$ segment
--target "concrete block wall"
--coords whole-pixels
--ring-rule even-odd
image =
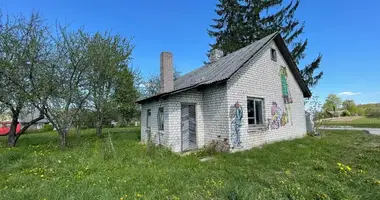
[[[169,135],[164,133],[168,133],[166,131],[169,127],[169,120],[168,116],[169,112],[166,109],[168,105],[168,101],[166,100],[161,99],[157,100],[153,100],[148,102],[143,103],[141,109],[141,141],[146,142],[148,137],[147,132],[147,112],[149,108],[151,111],[151,140],[157,144],[167,145]],[[160,107],[164,107],[164,131],[159,131],[158,128],[158,110]]]
[[[203,90],[203,111],[205,128],[204,131],[205,132],[204,139],[205,144],[208,144],[214,140],[222,140],[222,142],[224,138],[229,138],[228,112],[226,83],[221,83],[215,84],[209,86]]]
[[[152,137],[157,144],[158,142],[158,135],[161,139],[161,144],[170,148],[175,152],[182,152],[181,145],[181,103],[188,103],[195,104],[196,108],[196,127],[197,143],[198,147],[202,147],[204,144],[203,102],[203,92],[195,89],[172,95],[163,99],[150,101],[151,102],[145,102],[142,104],[141,117],[141,140],[146,143],[147,139],[146,125],[147,119],[147,110],[151,108],[151,127]],[[158,131],[158,111],[159,107],[164,107],[164,131]]]
[[[275,43],[273,41],[257,56],[251,60],[229,79],[227,83],[227,102],[228,106],[234,105],[237,101],[241,104],[243,111],[243,116],[242,125],[240,129],[241,135],[242,149],[247,149],[267,143],[281,140],[301,137],[306,134],[306,127],[304,107],[304,100],[302,91],[290,70],[286,62],[283,58]],[[283,110],[285,106],[282,94],[280,71],[281,65],[287,68],[289,93],[290,93],[294,102],[290,105],[291,111],[290,116],[292,121],[277,129],[268,129],[268,119],[272,118],[271,112],[272,102],[276,102]],[[259,126],[255,127],[248,125],[247,102],[248,97],[264,98],[264,126]],[[271,59],[271,48],[275,49],[277,53],[277,63]],[[228,117],[228,123],[231,124],[231,119]]]
[[[196,129],[197,143],[198,147],[204,146],[204,140],[203,105],[202,106],[203,99],[203,92],[194,89],[172,95],[168,97],[168,103],[167,107],[168,113],[167,118],[168,116],[168,124],[169,128],[164,130],[168,135],[168,141],[167,146],[171,148],[175,152],[182,152],[181,123],[181,103],[195,104],[196,108]]]

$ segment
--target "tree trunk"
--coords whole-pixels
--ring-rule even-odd
[[[66,138],[67,134],[66,131],[61,131],[59,132],[60,136],[60,141],[61,139],[60,144],[61,148],[65,148],[66,146],[66,142],[67,136]]]
[[[97,116],[96,129],[96,133],[98,137],[101,137],[102,135],[103,121],[103,117],[102,113],[98,113]]]
[[[78,138],[80,135],[80,128],[81,128],[79,124],[77,124],[76,127],[76,134]]]
[[[17,141],[19,137],[19,136],[16,131],[16,130],[18,123],[18,119],[20,111],[18,110],[14,110],[12,114],[12,120],[10,129],[8,133],[8,146],[11,147],[15,147]]]
[[[12,116],[12,121],[9,133],[8,134],[8,146],[11,147],[15,147],[16,144],[20,136],[32,125],[44,118],[44,115],[42,114],[37,118],[33,119],[33,120],[26,124],[21,128],[19,132],[16,132],[17,126],[19,124],[18,120],[20,112],[20,111],[21,110],[17,109],[13,111]]]

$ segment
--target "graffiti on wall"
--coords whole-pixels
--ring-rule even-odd
[[[272,119],[271,117],[268,121],[268,128],[271,129],[277,129],[281,127],[281,126],[285,126],[288,122],[288,114],[286,111],[286,109],[282,109],[276,102],[272,102],[271,111]]]
[[[280,76],[281,80],[282,94],[284,102],[285,107],[285,111],[287,114],[289,122],[290,120],[291,125],[293,124],[291,116],[291,108],[290,104],[294,103],[293,102],[293,100],[289,91],[288,78],[287,68],[282,66],[280,69]]]
[[[239,102],[236,102],[235,104],[231,106],[230,112],[231,124],[231,138],[232,146],[233,148],[242,147],[241,144],[240,135],[241,137],[241,131],[240,129],[242,124],[243,112],[241,105],[240,106]]]
[[[288,78],[287,68],[282,66],[280,69],[280,73],[281,87],[284,106],[283,108],[276,102],[272,102],[271,111],[271,115],[272,117],[268,119],[268,128],[271,129],[277,129],[285,125],[290,122],[292,126],[292,124],[293,124],[291,116],[291,105],[293,102],[293,100],[289,91]]]

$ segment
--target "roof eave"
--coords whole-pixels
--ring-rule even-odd
[[[278,47],[284,56],[285,61],[286,61],[293,73],[297,81],[303,92],[304,99],[305,98],[309,98],[313,95],[302,77],[298,67],[292,58],[292,57],[283,39],[279,33],[274,39],[274,40],[278,46]]]

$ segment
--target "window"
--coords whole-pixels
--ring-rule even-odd
[[[276,62],[277,60],[277,54],[275,49],[271,49],[271,59]]]
[[[248,98],[247,102],[248,124],[257,125],[262,125],[263,123],[263,99],[257,98]]]
[[[164,108],[162,107],[160,107],[158,111],[158,129],[160,130],[164,130]]]
[[[151,127],[151,111],[149,108],[147,111],[147,122],[146,127],[149,128]]]

